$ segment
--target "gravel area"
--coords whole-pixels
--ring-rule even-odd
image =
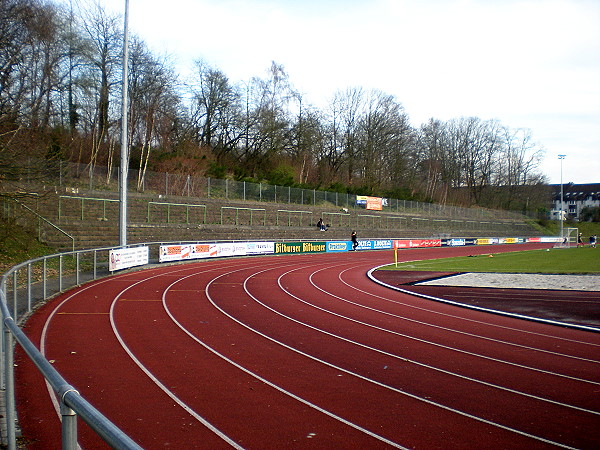
[[[466,273],[464,274],[454,275],[434,280],[417,283],[423,285],[452,286],[488,287],[501,288],[509,288],[566,290],[600,291],[600,275],[565,275],[531,274],[489,273]]]

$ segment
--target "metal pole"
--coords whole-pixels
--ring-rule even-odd
[[[560,193],[560,218],[559,216],[560,224],[560,236],[561,240],[564,240],[563,224],[564,220],[564,214],[563,191],[563,172],[562,167],[563,169],[563,164],[562,162],[564,159],[566,155],[562,154],[563,155],[558,155],[558,157],[560,161],[560,182],[561,186]]]
[[[128,27],[129,5],[129,0],[125,0],[124,33],[123,56],[122,100],[122,120],[121,127],[122,131],[121,142],[121,160],[120,169],[121,173],[120,180],[120,208],[119,231],[119,240],[120,246],[125,247],[127,244],[127,196],[129,156],[128,147],[128,129],[127,125],[128,119]]]
[[[9,450],[16,449],[16,418],[15,399],[14,376],[14,366],[13,343],[12,336],[7,326],[3,323],[3,330],[4,336],[3,345],[3,349],[5,357],[4,375],[5,379],[5,409],[7,433],[6,439]]]
[[[63,398],[61,398],[60,409],[62,421],[62,450],[77,450],[78,447],[77,442],[77,415],[71,408],[64,404]]]

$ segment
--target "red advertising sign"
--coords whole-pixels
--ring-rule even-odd
[[[378,197],[372,197],[368,196],[367,198],[366,207],[367,210],[372,210],[381,211],[382,209],[382,198]]]
[[[394,240],[394,248],[413,248],[434,247],[441,247],[442,243],[441,239],[405,239],[401,240]]]

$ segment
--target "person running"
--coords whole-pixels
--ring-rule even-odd
[[[358,245],[357,236],[357,235],[356,231],[352,231],[351,235],[352,247],[352,251],[355,251]]]
[[[596,241],[597,239],[596,235],[591,235],[589,238],[589,244],[591,248],[595,248],[596,246]]]
[[[577,247],[583,247],[584,245],[583,240],[582,233],[579,233],[577,240]]]

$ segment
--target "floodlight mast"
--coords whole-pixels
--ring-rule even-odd
[[[128,134],[128,27],[129,5],[129,0],[125,0],[124,31],[123,56],[122,93],[121,140],[121,157],[119,182],[120,202],[119,227],[119,245],[124,248],[127,244],[127,198],[128,176],[129,163]]]
[[[560,181],[561,185],[560,194],[560,237],[562,241],[564,241],[563,224],[564,220],[564,216],[563,185],[563,161],[566,155],[562,154],[559,154],[558,157],[560,161]]]

